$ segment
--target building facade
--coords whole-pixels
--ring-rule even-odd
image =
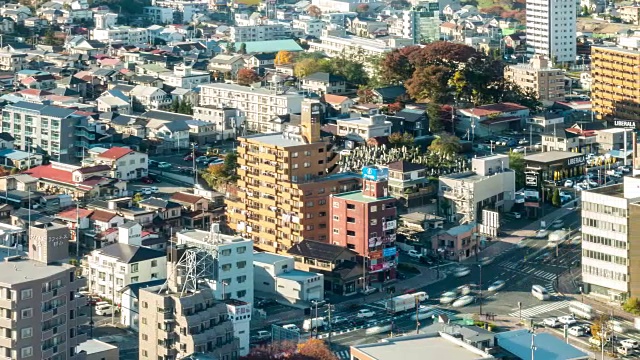
[[[234,108],[239,111],[239,115],[243,117],[243,125],[248,130],[259,132],[265,132],[269,130],[271,126],[271,120],[278,115],[283,115],[300,112],[303,96],[297,93],[293,94],[279,92],[262,88],[258,89],[234,84],[214,83],[200,86],[200,106],[204,107],[211,106],[222,109],[225,108]]]
[[[563,70],[551,67],[548,59],[543,56],[535,55],[529,64],[520,64],[506,66],[504,72],[504,77],[524,89],[534,92],[543,104],[550,104],[556,101],[563,101],[565,95],[564,78],[564,74]]]
[[[583,191],[582,196],[582,277],[584,285],[583,292],[610,300],[623,301],[630,297],[640,296],[640,283],[637,279],[640,275],[640,266],[633,262],[640,250],[631,240],[638,234],[640,228],[632,219],[640,214],[640,191],[640,179],[632,177],[625,177],[622,184],[614,185]]]
[[[337,130],[337,135],[338,135],[357,142],[366,142],[368,139],[376,137],[386,137],[391,134],[392,126],[392,122],[386,120],[386,115],[380,114],[376,114],[368,117],[341,119],[336,120]]]
[[[308,101],[303,104],[301,126],[282,133],[253,135],[241,138],[238,148],[238,193],[226,199],[226,212],[229,226],[246,238],[253,240],[255,246],[262,250],[275,252],[287,250],[296,242],[308,239],[328,241],[329,229],[329,207],[327,203],[330,194],[356,189],[359,184],[358,178],[352,174],[336,174],[338,155],[334,151],[334,145],[320,137],[320,103]]]
[[[295,270],[294,257],[264,252],[255,253],[253,267],[256,291],[271,297],[274,296],[286,301],[293,303],[324,299],[324,278],[322,274],[297,270]]]
[[[619,47],[592,46],[592,53],[591,76],[592,76],[591,91],[592,108],[599,120],[606,120],[613,123],[619,120],[630,122],[637,128],[640,115],[640,109],[635,105],[640,94],[640,72],[638,68],[640,64],[640,52],[635,45],[627,48]],[[628,43],[632,40],[628,39],[621,38],[622,43]],[[636,38],[637,42],[640,38]]]
[[[331,204],[330,213],[330,242],[355,251],[365,258],[366,264],[367,279],[369,283],[374,282],[382,283],[395,279],[395,275],[398,255],[395,244],[397,224],[397,216],[396,199],[388,194],[388,168],[363,167],[363,185],[361,190],[332,195],[329,200]]]
[[[530,56],[537,55],[544,55],[554,63],[561,63],[574,62],[576,57],[576,13],[577,7],[574,1],[568,0],[526,0],[526,28],[527,52]]]

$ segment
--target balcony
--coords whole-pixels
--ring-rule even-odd
[[[16,321],[10,318],[0,317],[0,327],[3,328],[7,328],[12,329],[10,328],[15,328],[16,324]]]
[[[14,339],[5,337],[0,337],[0,347],[8,348],[12,348],[15,346],[15,342],[16,342]]]
[[[91,145],[87,142],[83,141],[75,141],[74,144],[74,146],[87,148]]]
[[[77,136],[84,137],[90,140],[95,140],[96,136],[95,134],[87,132],[87,131],[80,130],[76,130],[75,132],[74,130],[74,135]]]

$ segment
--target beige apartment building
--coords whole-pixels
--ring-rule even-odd
[[[70,235],[69,229],[63,225],[49,224],[31,225],[29,256],[13,256],[6,258],[0,264],[0,359],[36,359],[85,360],[85,354],[77,351],[78,345],[86,340],[86,335],[80,331],[80,325],[86,323],[87,317],[80,314],[80,309],[86,305],[86,297],[77,297],[78,289],[86,285],[85,279],[77,277],[75,267],[68,264],[68,251]]]
[[[535,55],[529,64],[520,64],[506,66],[504,72],[504,77],[516,84],[525,90],[529,90],[536,93],[543,104],[550,104],[556,101],[563,101],[565,96],[564,83],[564,74],[561,69],[553,68],[546,57],[539,55]]]
[[[183,272],[179,272],[177,263],[186,251],[186,245],[169,249],[172,261],[168,266],[169,280],[163,285],[140,289],[139,296],[139,354],[141,360],[150,359],[176,360],[195,353],[214,354],[216,359],[225,360],[236,360],[238,356],[239,341],[234,335],[233,324],[229,317],[226,303],[215,300],[213,290],[205,286],[201,288],[196,289],[183,285],[188,282]]]
[[[331,143],[326,139],[321,138],[320,127],[321,103],[305,100],[302,106],[301,126],[296,127],[290,126],[284,133],[261,134],[239,138],[238,157],[238,195],[227,197],[227,218],[230,227],[246,238],[252,239],[256,248],[271,252],[284,252],[294,244],[305,239],[321,241],[328,241],[329,229],[329,211],[328,198],[330,194],[356,190],[360,183],[360,176],[348,173],[336,174],[338,168],[337,162],[339,157]]]

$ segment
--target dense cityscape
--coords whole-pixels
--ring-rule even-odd
[[[0,8],[0,358],[62,360],[338,360],[489,359],[558,360],[640,358],[640,246],[633,241],[640,232],[640,154],[637,135],[640,122],[640,7],[633,1],[577,0],[388,0],[149,0],[6,0]]]

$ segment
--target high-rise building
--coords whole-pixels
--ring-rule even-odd
[[[526,0],[526,34],[527,52],[530,56],[535,55],[542,55],[547,57],[554,63],[559,63],[574,62],[576,57],[576,3],[572,0]]]
[[[0,263],[0,341],[0,357],[10,359],[85,359],[85,354],[76,351],[78,345],[86,340],[86,335],[80,329],[80,325],[86,322],[86,316],[80,314],[80,309],[86,305],[86,298],[76,296],[80,288],[86,285],[85,279],[76,276],[76,268],[68,263],[68,252],[70,232],[66,226],[48,223],[44,224],[31,225],[30,232],[29,258],[13,256]]]
[[[640,297],[640,264],[637,260],[640,256],[640,246],[632,240],[640,236],[640,223],[631,220],[640,216],[640,179],[633,177],[625,177],[622,184],[611,185],[582,192],[582,270],[583,292],[602,297],[608,300],[623,301],[630,297]]]
[[[402,33],[403,37],[409,38],[413,39],[415,44],[418,44],[432,42],[440,40],[440,26],[442,22],[440,18],[440,11],[438,2],[423,2],[409,10],[402,11],[402,20],[403,26]]]
[[[196,353],[215,354],[217,359],[238,359],[238,340],[234,335],[233,324],[229,317],[229,311],[226,304],[215,299],[214,293],[197,275],[202,269],[200,261],[207,261],[194,252],[184,256],[191,250],[183,244],[169,249],[168,256],[171,260],[168,271],[168,281],[163,285],[139,289],[139,354],[141,359],[152,359],[175,360]]]
[[[397,262],[397,253],[395,243],[397,223],[396,199],[388,194],[388,168],[363,167],[363,189],[354,191],[331,195],[330,200],[330,235],[331,243],[343,246],[353,250],[367,259],[367,282],[383,282],[388,280],[395,279],[395,270]]]
[[[593,46],[591,70],[592,80],[591,90],[592,108],[598,119],[611,121],[613,126],[630,127],[637,127],[637,122],[640,117],[640,108],[637,104],[637,100],[640,96],[640,37],[619,38],[619,46]]]
[[[334,150],[334,145],[321,137],[320,127],[321,103],[305,100],[302,105],[301,126],[289,127],[284,133],[262,134],[239,138],[238,157],[238,193],[226,199],[228,224],[245,238],[253,240],[255,247],[265,251],[275,252],[288,250],[294,243],[307,239],[322,241],[327,241],[330,229],[328,198],[330,194],[354,190],[359,187],[359,176],[350,173],[336,174],[338,155]]]

